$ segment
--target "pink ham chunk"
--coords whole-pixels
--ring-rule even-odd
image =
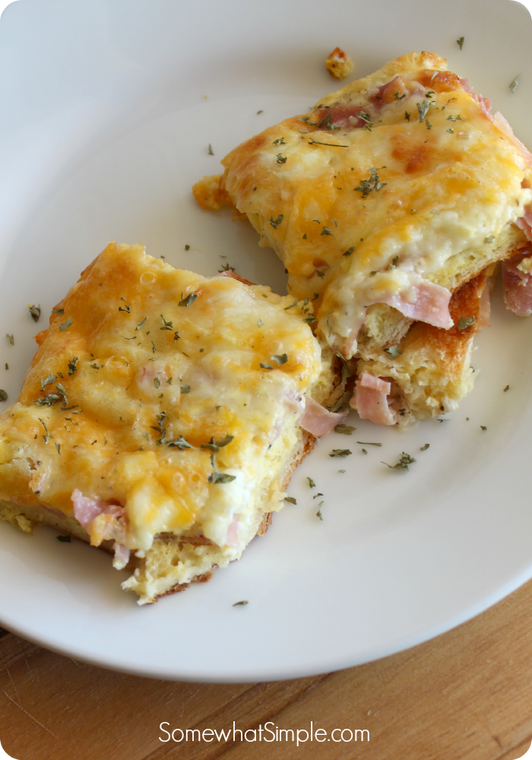
[[[122,563],[125,556],[129,557],[129,550],[123,544],[126,537],[127,527],[127,518],[125,509],[119,505],[97,500],[85,496],[76,488],[71,495],[75,518],[90,535],[92,545],[98,546],[105,540],[115,540],[115,561],[122,567],[126,565]]]
[[[421,321],[439,328],[448,329],[454,325],[449,312],[449,304],[451,296],[450,290],[426,280],[422,280],[415,288],[414,298],[410,301],[405,299],[402,294],[384,297],[379,302],[386,303],[399,311],[405,316],[417,321]]]
[[[85,496],[76,488],[71,495],[74,508],[74,514],[78,522],[86,529],[90,524],[98,515],[103,513],[110,508],[109,502],[98,501]]]
[[[367,124],[372,122],[371,116],[368,112],[368,107],[363,105],[345,104],[339,103],[328,108],[322,108],[318,110],[315,118],[318,124],[318,128],[325,130],[335,127],[343,129],[349,129],[364,128]]]
[[[465,91],[478,103],[480,107],[481,113],[489,119],[493,121],[493,116],[491,111],[492,103],[490,99],[486,98],[480,94],[477,94],[473,88],[469,84],[467,79],[460,79],[460,83]]]
[[[361,419],[367,419],[377,424],[390,426],[396,424],[399,415],[389,407],[389,395],[391,391],[391,383],[368,373],[362,373],[355,386],[355,392],[350,404],[356,408]]]
[[[532,242],[532,209],[527,206],[524,210],[524,215],[516,220],[515,224],[524,232],[528,240]]]
[[[526,147],[515,135],[510,125],[500,112],[496,112],[493,117],[493,122],[510,140],[521,153],[528,167],[532,167],[532,154]]]
[[[520,255],[502,263],[502,277],[504,297],[505,303],[507,308],[519,316],[530,316],[532,313],[532,276],[525,271],[518,268],[522,261],[527,261],[530,257]]]
[[[114,548],[114,555],[113,566],[117,569],[122,569],[126,566],[129,561],[130,557],[130,550],[126,546],[115,541]]]
[[[239,519],[238,515],[235,514],[231,523],[229,524],[226,537],[226,544],[231,547],[238,548],[240,544],[238,537]]]
[[[304,410],[298,420],[298,424],[306,431],[318,438],[333,430],[339,424],[345,419],[348,414],[348,410],[340,412],[331,412],[315,401],[311,397],[305,396],[306,401]]]
[[[368,98],[376,109],[379,110],[392,103],[399,104],[407,98],[414,96],[422,99],[425,98],[426,88],[419,83],[414,81],[407,80],[397,75],[393,80],[373,90],[368,93]]]

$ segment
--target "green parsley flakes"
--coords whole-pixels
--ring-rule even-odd
[[[349,148],[350,146],[348,145],[327,143],[318,141],[312,138],[310,138],[307,142],[311,145],[321,145],[329,147]]]
[[[398,462],[394,465],[390,465],[384,462],[381,463],[385,465],[389,468],[403,471],[407,471],[409,469],[409,465],[417,461],[406,452],[402,452],[401,456]]]
[[[330,457],[344,458],[352,454],[352,452],[348,449],[333,449],[329,454]]]
[[[57,378],[56,374],[50,373],[47,378],[41,380],[41,388],[44,392],[45,387],[50,384],[53,384]]]
[[[397,345],[395,345],[388,348],[385,348],[384,351],[389,354],[389,355],[392,359],[396,358],[402,354],[402,353],[401,349],[400,351]]]
[[[425,99],[419,103],[417,103],[417,107],[419,116],[419,121],[420,123],[424,121],[432,103],[429,99]]]
[[[224,484],[232,481],[236,479],[236,476],[218,471],[215,461],[215,455],[214,452],[211,456],[211,461],[213,468],[213,472],[208,478],[208,482],[211,484]]]
[[[162,313],[160,316],[164,326],[160,327],[160,330],[171,331],[173,328],[173,322],[171,321],[167,321],[164,317]]]
[[[474,316],[470,316],[472,317],[461,317],[458,322],[457,328],[460,332],[468,328],[474,324],[476,320]]]
[[[39,406],[51,406],[63,399],[65,406],[68,406],[68,399],[64,387],[60,383],[56,383],[56,393],[51,393],[44,397],[37,399],[34,403]]]
[[[347,425],[343,423],[342,423],[335,426],[334,431],[337,433],[348,435],[352,435],[353,431],[357,429],[353,426]]]
[[[191,293],[186,297],[184,297],[182,292],[182,295],[181,293],[182,299],[178,302],[178,306],[183,307],[189,307],[196,299],[197,301],[198,295],[195,293]],[[163,329],[165,328],[160,328]]]
[[[29,312],[34,322],[38,322],[39,319],[41,314],[41,309],[39,305],[37,305],[29,304],[28,306]]]
[[[354,190],[362,193],[362,199],[367,198],[371,192],[380,190],[388,184],[385,182],[381,182],[378,173],[378,169],[374,168],[370,168],[370,175],[369,179],[361,180],[358,186]]]

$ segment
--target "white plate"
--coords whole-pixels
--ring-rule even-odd
[[[338,44],[356,60],[353,78],[372,72],[387,60],[415,49],[435,50],[503,112],[524,142],[532,145],[529,106],[532,96],[531,16],[521,5],[507,0],[372,0],[334,0],[325,6],[316,0],[271,0],[265,5],[239,0],[182,2],[137,0],[23,1],[7,7],[0,24],[0,334],[15,334],[15,344],[2,343],[0,383],[13,401],[35,348],[31,337],[83,268],[111,240],[145,243],[153,256],[163,255],[174,265],[213,275],[227,260],[246,278],[283,290],[284,272],[274,253],[258,248],[255,232],[226,213],[206,213],[194,204],[189,188],[199,177],[219,171],[219,160],[242,139],[306,108],[336,86],[323,69],[325,56]],[[532,363],[532,321],[513,318],[498,300],[492,328],[481,335],[474,365],[480,370],[475,391],[446,423],[428,422],[405,434],[352,420],[358,428],[352,438],[334,434],[322,441],[295,474],[290,492],[298,501],[276,516],[265,540],[254,540],[241,561],[215,574],[213,580],[142,609],[118,588],[123,575],[111,569],[108,556],[82,545],[58,543],[53,531],[41,529],[32,538],[0,524],[0,622],[8,628],[47,647],[104,666],[162,678],[233,681],[287,678],[347,667],[406,648],[455,626],[502,598],[532,576],[532,515],[529,493]],[[387,469],[381,462],[395,463],[403,450],[417,458],[407,473]],[[44,315],[37,327],[28,316],[27,303],[40,303]],[[349,447],[353,453],[346,459],[329,458],[331,449]],[[317,518],[316,490],[323,492],[323,522]],[[364,455],[356,441],[380,442]],[[523,77],[512,95],[509,84],[518,73]],[[462,52],[455,40],[465,36]],[[318,487],[310,490],[307,475]]]

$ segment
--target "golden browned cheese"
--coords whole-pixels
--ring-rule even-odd
[[[72,519],[74,491],[90,500],[121,510],[116,532],[108,532],[108,521],[115,519],[106,512],[85,527],[94,545],[112,537],[141,558],[150,550],[157,535],[190,538],[189,555],[176,559],[167,571],[172,580],[145,592],[147,600],[238,556],[264,522],[264,513],[281,508],[290,457],[305,445],[297,421],[309,394],[321,403],[331,390],[332,374],[322,360],[322,351],[306,322],[309,306],[272,293],[268,287],[250,286],[230,276],[207,277],[174,268],[145,254],[143,247],[111,244],[82,274],[78,282],[52,312],[49,327],[37,336],[39,347],[27,375],[18,401],[0,416],[0,499],[4,500],[4,519],[41,519],[32,508]],[[198,558],[206,545],[220,547],[214,560]]]
[[[525,237],[515,224],[532,200],[530,154],[514,138],[501,116],[490,114],[489,103],[447,68],[446,61],[433,53],[403,55],[371,75],[323,98],[308,114],[290,118],[239,145],[222,161],[225,171],[218,183],[218,200],[224,192],[239,212],[245,213],[261,237],[259,244],[272,247],[282,259],[289,274],[288,291],[299,299],[313,300],[319,335],[345,357],[356,356],[360,344],[371,342],[382,347],[401,339],[413,320],[409,308],[423,289],[445,295],[455,291],[495,261],[503,259],[526,245]],[[452,323],[448,315],[420,317],[434,326],[448,329]],[[198,200],[206,187],[200,181],[194,191]],[[203,206],[209,206],[208,192],[203,194]]]

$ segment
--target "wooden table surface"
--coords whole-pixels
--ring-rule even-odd
[[[7,753],[18,760],[158,760],[165,757],[192,760],[268,758],[406,760],[514,760],[526,753],[532,738],[532,581],[475,619],[438,638],[388,658],[343,671],[289,681],[229,685],[170,682],[114,673],[45,650],[2,630],[0,640],[0,742]],[[214,730],[232,731],[233,721],[237,730],[227,741],[215,739]],[[311,722],[323,732],[303,743]],[[189,729],[188,739],[179,742],[180,732]]]

